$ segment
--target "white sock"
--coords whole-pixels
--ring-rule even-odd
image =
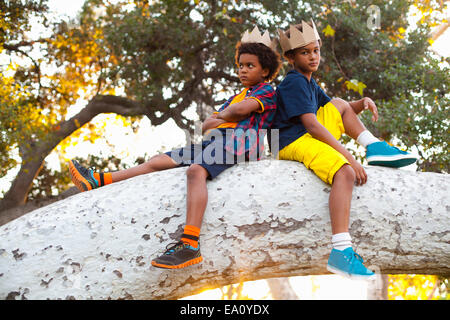
[[[368,145],[373,143],[375,142],[379,142],[380,140],[375,137],[370,131],[366,130],[364,130],[357,138],[356,140],[358,144],[362,145],[363,147],[367,147]]]
[[[332,235],[332,245],[334,249],[341,250],[341,251],[349,247],[352,247],[351,237],[349,233],[347,232],[343,232],[345,233],[340,233]]]

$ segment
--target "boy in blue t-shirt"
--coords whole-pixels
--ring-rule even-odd
[[[279,159],[301,162],[321,179],[332,186],[329,199],[329,207],[332,229],[332,250],[328,261],[327,270],[346,276],[367,278],[373,276],[373,272],[364,266],[362,258],[353,251],[349,229],[350,206],[354,184],[363,185],[367,180],[367,175],[364,169],[338,140],[344,132],[368,149],[366,155],[369,164],[393,167],[401,167],[415,162],[416,158],[410,154],[389,145],[374,137],[365,127],[356,115],[365,110],[369,110],[373,113],[372,120],[377,122],[378,112],[375,104],[370,98],[365,97],[357,101],[348,102],[338,98],[331,99],[317,84],[311,75],[319,68],[321,42],[314,23],[309,24],[303,21],[301,25],[291,26],[287,33],[280,32],[280,42],[284,56],[293,67],[282,82],[277,88],[277,111],[272,128],[279,129]]]

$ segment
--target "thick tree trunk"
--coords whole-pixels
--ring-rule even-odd
[[[297,300],[299,299],[289,282],[289,278],[270,278],[272,279],[267,279],[267,282],[270,288],[271,294],[274,300]]]
[[[389,275],[385,274],[377,274],[377,278],[370,281],[368,281],[367,292],[367,299],[370,300],[388,300]]]
[[[23,163],[16,177],[13,181],[10,188],[3,198],[0,201],[0,215],[6,210],[16,207],[25,203],[28,195],[29,190],[31,189],[34,178],[38,175],[41,168],[43,162],[45,158],[50,152],[46,153],[48,154],[43,154],[44,158],[40,157]]]
[[[57,299],[114,299],[123,298],[146,299],[173,299],[193,294],[201,290],[249,280],[302,275],[325,274],[330,245],[331,232],[328,209],[329,186],[322,182],[301,164],[288,161],[265,160],[258,162],[236,165],[208,183],[209,201],[201,232],[201,249],[204,260],[201,264],[174,271],[152,268],[150,260],[162,253],[167,244],[177,240],[185,221],[186,186],[185,167],[137,177],[92,191],[78,194],[27,214],[0,227],[0,298]],[[420,273],[450,275],[450,203],[448,195],[449,175],[422,173],[368,166],[368,183],[361,187],[355,187],[352,203],[350,229],[355,249],[364,257],[367,265],[382,273]]]

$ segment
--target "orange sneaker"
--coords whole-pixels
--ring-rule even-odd
[[[94,177],[94,173],[92,169],[87,169],[82,166],[75,160],[69,160],[69,169],[71,176],[72,181],[78,189],[82,192],[91,190],[99,187],[99,183]]]
[[[168,245],[165,253],[159,257],[155,258],[151,263],[154,267],[169,269],[178,269],[182,268],[202,262],[202,257],[200,251],[200,244],[196,249],[187,243],[180,241],[179,242],[170,244]]]

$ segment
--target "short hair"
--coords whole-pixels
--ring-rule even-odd
[[[299,48],[296,48],[286,51],[283,55],[287,60],[289,54],[290,55],[294,54],[294,51],[297,49],[301,48],[302,47],[297,47]],[[303,32],[302,25],[303,24],[297,24],[293,26],[298,29],[301,32]],[[289,37],[290,39],[290,28],[284,33],[288,39]],[[320,38],[319,41],[319,47],[323,46],[322,45],[322,42]],[[312,27],[313,27],[312,23],[310,22],[305,22]]]
[[[252,54],[257,56],[260,63],[263,69],[268,69],[269,71],[268,75],[263,79],[266,81],[270,81],[274,79],[277,75],[279,71],[281,66],[281,62],[280,55],[275,51],[271,49],[265,45],[261,43],[253,43],[247,42],[243,43],[239,42],[236,47],[235,61],[238,67],[239,65],[239,59],[241,54]]]

